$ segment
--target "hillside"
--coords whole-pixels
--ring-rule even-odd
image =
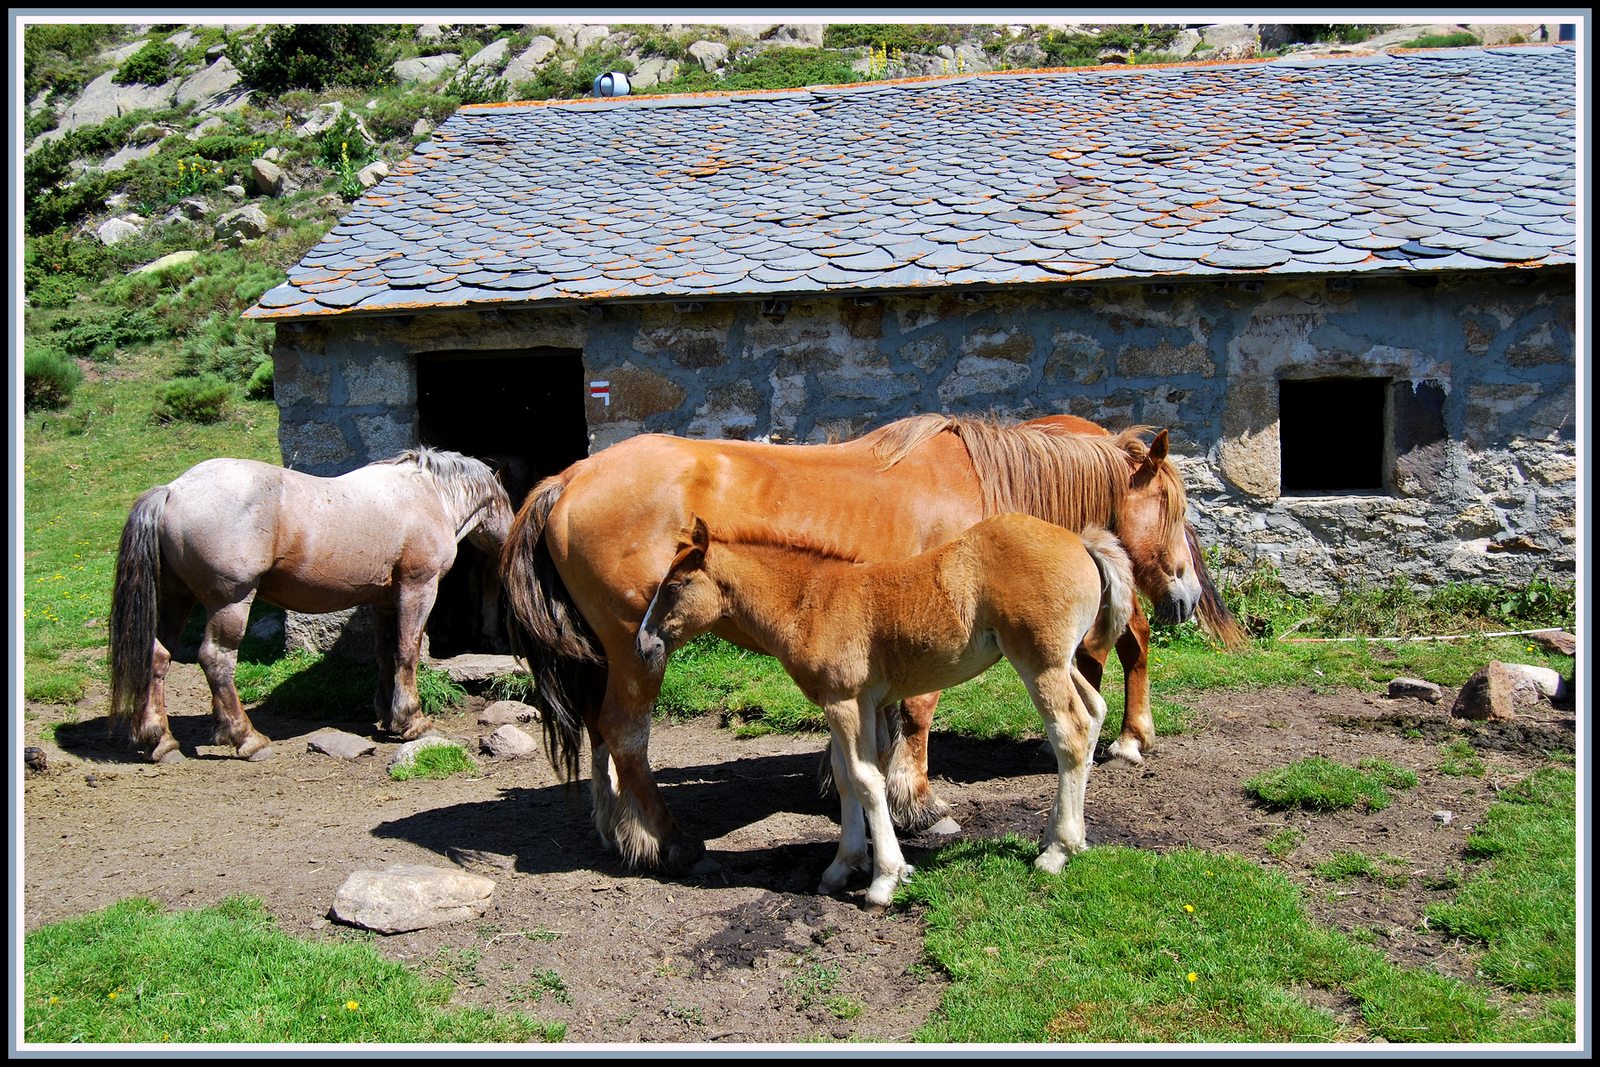
[[[238,313],[279,280],[356,199],[463,103],[583,97],[602,72],[624,72],[634,94],[767,88],[1054,66],[1245,58],[1305,49],[1340,50],[1542,39],[1556,28],[1543,26],[1209,25],[458,25],[383,26],[137,25],[38,25],[25,30],[26,398],[30,411],[68,405],[82,377],[108,372],[127,354],[161,348],[163,377],[181,379],[156,398],[162,418],[217,419],[240,394],[270,398],[270,329],[238,320]]]

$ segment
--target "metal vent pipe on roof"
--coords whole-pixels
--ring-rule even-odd
[[[598,97],[611,97],[628,95],[630,88],[626,74],[619,71],[611,71],[600,75],[595,78],[593,84],[594,94]]]

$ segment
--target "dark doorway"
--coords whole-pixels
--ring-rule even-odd
[[[1281,491],[1286,494],[1360,494],[1384,491],[1383,462],[1386,450],[1388,378],[1341,379],[1284,380],[1280,382],[1279,409]]]
[[[488,462],[499,470],[515,510],[535,483],[589,454],[581,352],[573,349],[533,348],[517,351],[432,353],[418,358],[417,381],[419,436],[424,445],[461,452]],[[501,621],[496,572],[498,563],[463,540],[454,566],[443,581],[427,627],[431,655],[443,658],[468,652],[501,653],[508,651]]]

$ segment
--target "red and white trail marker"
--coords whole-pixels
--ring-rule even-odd
[[[610,395],[610,381],[597,380],[589,382],[590,397],[601,400],[605,406],[609,407]]]

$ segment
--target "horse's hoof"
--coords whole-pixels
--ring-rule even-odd
[[[661,865],[662,872],[668,876],[679,877],[694,873],[694,869],[705,857],[705,847],[703,842],[686,838],[676,838],[670,842],[664,850]]]
[[[243,758],[250,762],[260,762],[270,760],[276,758],[277,752],[269,745],[255,751]]]
[[[164,765],[172,765],[186,762],[188,757],[175,745],[171,749],[158,756],[152,755],[153,762]]]
[[[887,913],[888,909],[888,905],[868,902],[863,902],[863,910],[871,914],[881,915]]]
[[[1145,761],[1138,744],[1134,743],[1128,744],[1118,741],[1112,743],[1108,748],[1104,759],[1098,766],[1110,768],[1135,768],[1142,767]]]
[[[961,824],[947,815],[921,832],[927,834],[945,836],[959,833],[962,829]]]
[[[395,731],[400,738],[404,741],[414,740],[433,730],[434,724],[431,718],[424,717],[414,721],[403,730]]]

